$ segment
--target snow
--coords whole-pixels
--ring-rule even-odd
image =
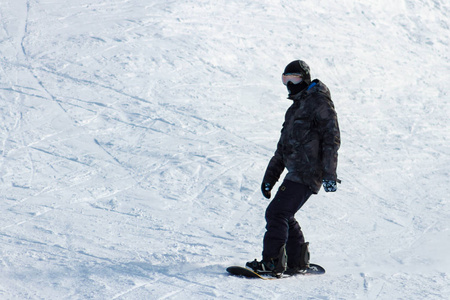
[[[0,11],[0,299],[403,299],[450,299],[450,218],[448,181],[450,168],[449,82],[450,6],[445,0],[364,1],[204,0],[78,0],[1,0]],[[226,275],[225,267],[260,258],[265,223],[263,214],[268,203],[260,194],[260,183],[266,166],[275,148],[285,111],[290,104],[280,78],[285,65],[295,59],[303,59],[311,66],[312,75],[329,86],[339,117],[342,139],[337,172],[342,181],[336,193],[314,195],[297,215],[311,248],[311,261],[326,267],[326,275],[271,281],[246,280]]]

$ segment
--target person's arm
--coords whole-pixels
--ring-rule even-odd
[[[261,188],[263,195],[270,200],[271,194],[270,192],[275,184],[279,179],[285,167],[283,159],[281,136],[277,145],[277,149],[274,155],[269,162],[262,183]]]
[[[338,150],[340,146],[340,132],[336,112],[332,101],[326,97],[321,98],[319,102],[320,105],[317,111],[316,117],[319,127],[319,131],[321,135],[321,141],[323,176],[323,180],[328,181],[338,181],[336,172],[338,159]]]

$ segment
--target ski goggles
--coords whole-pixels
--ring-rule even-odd
[[[286,85],[290,82],[292,82],[294,84],[299,84],[303,79],[301,74],[295,73],[283,73],[282,76],[282,81],[284,85]]]

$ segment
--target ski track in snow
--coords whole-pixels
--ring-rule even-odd
[[[444,1],[318,1],[193,1],[93,0],[69,1],[3,0],[0,9],[0,259],[0,299],[414,299],[448,299],[450,263],[449,158],[449,60],[450,6]],[[328,272],[323,276],[269,281],[245,280],[227,275],[224,268],[260,257],[265,224],[263,215],[268,202],[260,195],[260,183],[266,166],[276,146],[285,110],[290,105],[279,77],[286,63],[299,58],[309,62],[313,75],[329,86],[339,117],[342,138],[337,175],[343,180],[336,193],[313,196],[297,215],[311,247],[311,260],[324,266]]]

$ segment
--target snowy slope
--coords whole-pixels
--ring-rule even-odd
[[[450,292],[450,218],[448,177],[450,169],[449,82],[450,4],[443,0],[314,1],[106,0],[0,0],[0,299],[437,299],[448,299]],[[285,65],[295,59],[305,59],[316,76],[329,86],[337,109],[342,137],[338,173],[343,182],[336,193],[313,196],[297,216],[311,245],[312,260],[328,269],[325,276],[287,279],[272,282],[248,280],[227,276],[224,268],[260,257],[264,227],[264,211],[268,203],[258,189],[266,166],[275,148],[285,111],[290,104],[279,76]]]

